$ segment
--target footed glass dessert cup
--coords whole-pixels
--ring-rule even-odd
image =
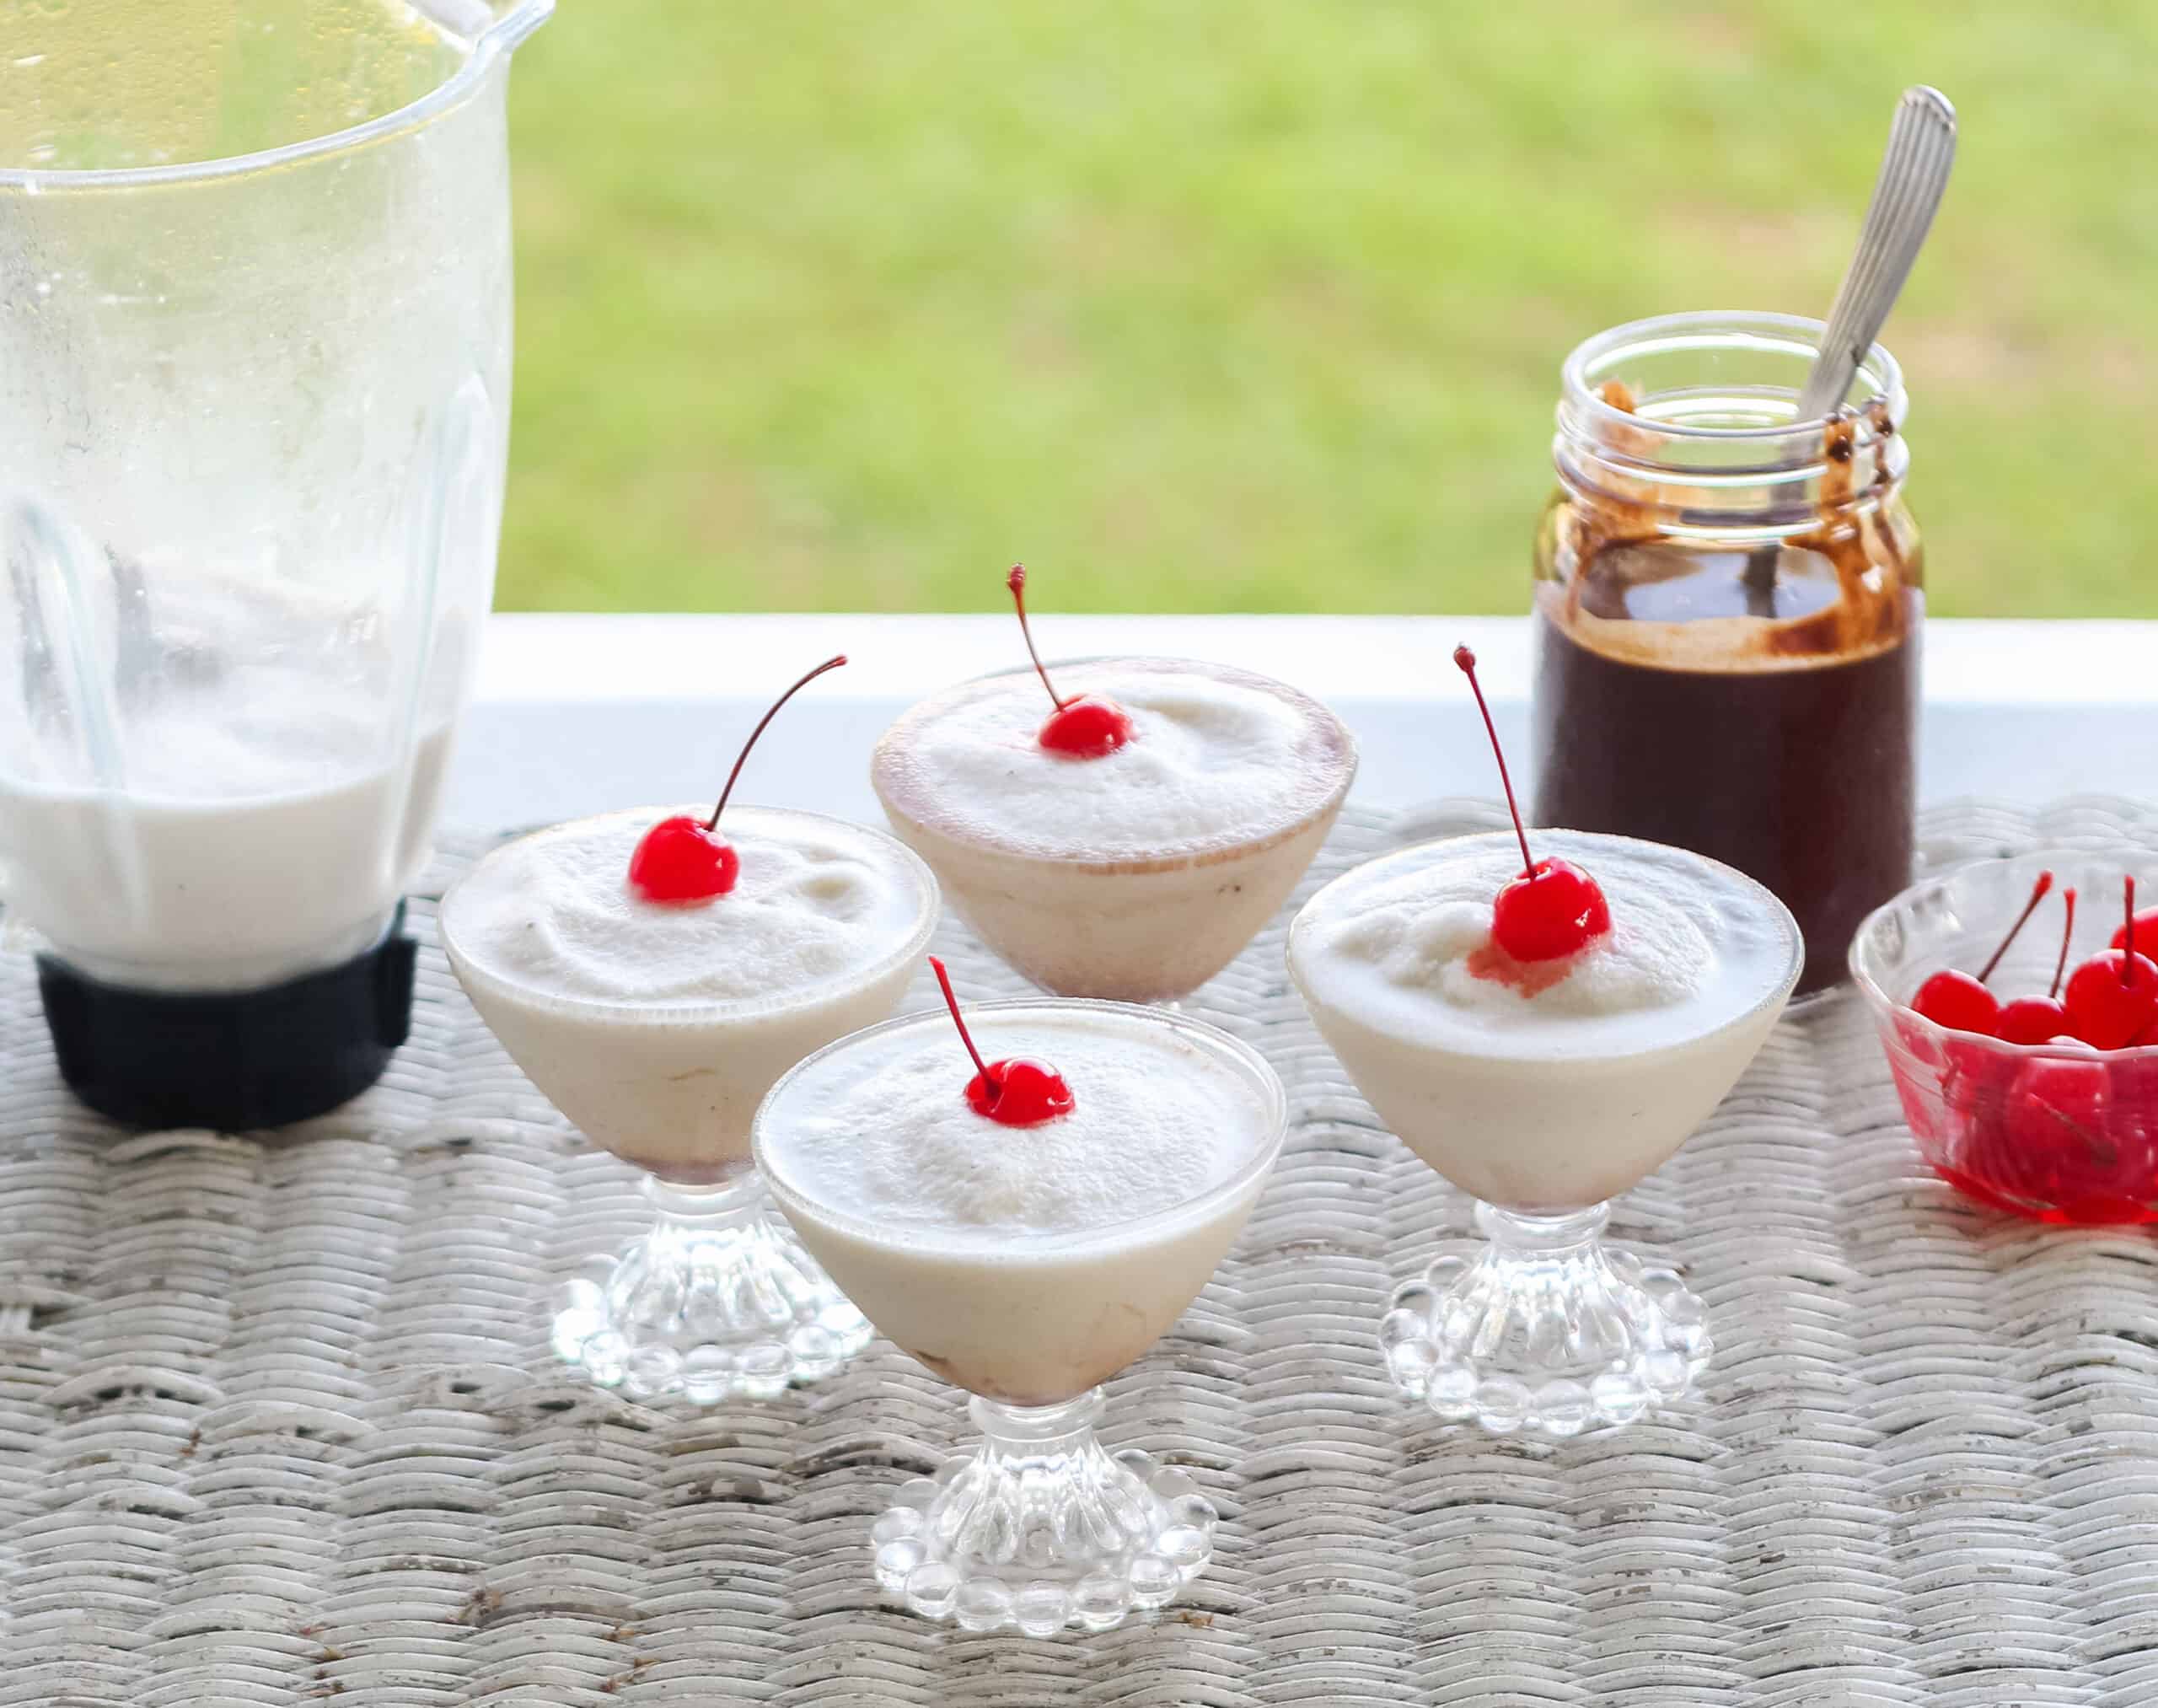
[[[1602,880],[1622,953],[1688,920],[1716,965],[1682,997],[1630,1010],[1598,1007],[1598,992],[1627,993],[1647,975],[1634,969],[1551,971],[1517,991],[1488,986],[1488,904],[1481,900],[1521,867],[1511,832],[1425,844],[1366,863],[1318,892],[1291,925],[1288,966],[1319,1031],[1382,1121],[1440,1175],[1478,1200],[1474,1217],[1485,1243],[1470,1256],[1447,1255],[1396,1293],[1380,1325],[1381,1347],[1395,1383],[1444,1421],[1472,1421],[1490,1431],[1562,1437],[1627,1422],[1684,1394],[1707,1363],[1712,1342],[1702,1304],[1671,1270],[1649,1267],[1602,1243],[1609,1203],[1663,1164],[1713,1111],[1752,1061],[1785,1007],[1802,966],[1802,941],[1789,911],[1762,885],[1702,857],[1618,837],[1539,830],[1535,851],[1572,860]],[[1420,896],[1450,910],[1436,921],[1415,915]],[[1671,964],[1651,952],[1644,968]]]
[[[728,809],[727,831],[742,851],[741,889],[700,909],[659,910],[609,897],[594,908],[588,889],[621,889],[620,871],[638,835],[663,815],[652,808],[561,824],[494,851],[444,897],[440,933],[452,965],[480,1015],[533,1084],[590,1141],[643,1170],[655,1223],[616,1257],[605,1275],[567,1282],[551,1332],[556,1356],[631,1397],[714,1404],[738,1395],[762,1399],[834,1373],[871,1339],[870,1325],[776,1217],[749,1155],[749,1126],[759,1101],[785,1071],[837,1038],[889,1016],[899,1004],[940,916],[936,881],[917,858],[883,833],[808,813],[743,806]],[[665,993],[599,1000],[582,992],[570,950],[613,954],[608,976],[673,981]],[[730,959],[762,991],[734,997],[683,996],[706,967]],[[845,955],[829,964],[809,959],[800,941],[822,919],[852,934]],[[771,942],[737,941],[724,909],[755,907],[781,921]],[[528,938],[568,948],[523,954]],[[681,939],[699,928],[715,933],[711,943]]]
[[[1278,1077],[1253,1050],[1213,1029],[1163,1009],[1093,1002],[1034,1000],[983,1005],[967,1011],[985,1055],[1023,1053],[1071,1068],[1071,1029],[1103,1033],[1129,1055],[1128,1078],[1174,1072],[1196,1089],[1193,1119],[1219,1125],[1222,1169],[1194,1193],[1163,1180],[1161,1206],[1150,1213],[1059,1232],[1007,1222],[994,1211],[945,1223],[887,1205],[876,1213],[846,1183],[820,1182],[798,1139],[829,1092],[950,1025],[943,1015],[902,1018],[829,1047],[782,1079],[759,1114],[754,1141],[760,1168],[804,1243],[889,1339],[934,1372],[968,1390],[980,1440],[971,1453],[906,1484],[872,1528],[875,1576],[886,1593],[915,1613],[978,1632],[1007,1627],[1043,1635],[1071,1625],[1098,1631],[1165,1604],[1211,1560],[1216,1511],[1190,1479],[1141,1451],[1109,1452],[1094,1434],[1104,1404],[1099,1384],[1141,1356],[1192,1302],[1229,1249],[1268,1178],[1286,1132],[1286,1098]],[[1016,1157],[985,1200],[999,1210],[1041,1205],[1026,1156],[1043,1144],[1039,1129],[979,1135]],[[1100,1170],[1151,1170],[1147,1157],[1103,1150]],[[1096,1095],[1096,1079],[1071,1072],[1080,1109]]]
[[[2053,895],[2014,941],[1985,983],[2004,1004],[2044,995],[2062,971],[2111,945],[2123,928],[2122,879],[2135,877],[2140,894],[2158,900],[2158,861],[2149,850],[2126,845],[2110,851],[2058,850],[1969,862],[1916,884],[1866,918],[1850,946],[1850,973],[1874,1017],[1907,1121],[1924,1160],[1952,1188],[1979,1203],[2046,1223],[2091,1225],[2158,1222],[2158,1043],[2099,1050],[2069,1036],[2030,1045],[1940,1024],[1910,1006],[1922,984],[1945,969],[1978,969],[2027,903],[2040,873],[2053,874]],[[2077,892],[2075,929],[2064,954],[2062,895]],[[2158,951],[2158,931],[2146,945],[2139,927],[2138,953]]]

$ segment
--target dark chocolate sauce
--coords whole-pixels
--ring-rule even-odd
[[[1723,861],[1763,883],[1793,910],[1807,945],[1801,995],[1840,981],[1848,945],[1863,916],[1910,883],[1914,849],[1913,732],[1919,677],[1917,636],[1865,658],[1806,668],[1752,672],[1664,669],[1611,658],[1583,646],[1540,618],[1533,714],[1539,770],[1533,813],[1538,824],[1604,831],[1674,845]]]

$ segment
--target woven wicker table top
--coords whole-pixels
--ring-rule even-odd
[[[932,1468],[966,1433],[962,1397],[881,1341],[840,1378],[770,1405],[653,1410],[596,1389],[550,1362],[544,1344],[552,1288],[636,1232],[646,1211],[630,1169],[587,1149],[506,1061],[428,945],[415,1035],[382,1086],[337,1114],[269,1142],[197,1133],[123,1136],[72,1104],[55,1079],[26,959],[9,959],[0,986],[0,1704],[636,1703],[1169,1704],[2118,1705],[2158,1702],[2158,1274],[2146,1236],[2045,1232],[1967,1207],[1918,1163],[1865,1017],[1852,1002],[1784,1026],[1714,1120],[1613,1216],[1613,1238],[1683,1266],[1714,1313],[1717,1356],[1698,1401],[1618,1434],[1522,1446],[1438,1425],[1396,1395],[1372,1338],[1387,1289],[1468,1233],[1467,1203],[1373,1123],[1285,987],[1280,923],[1191,1007],[1264,1047],[1291,1085],[1294,1127],[1277,1174],[1234,1254],[1173,1334],[1113,1385],[1104,1435],[1184,1464],[1224,1514],[1215,1566],[1162,1619],[1089,1637],[970,1637],[880,1606],[868,1571],[867,1526],[895,1484]],[[1933,857],[2120,837],[2158,848],[2158,816],[2127,803],[2080,800],[2034,815],[1968,803],[1929,817]],[[1350,815],[1309,883],[1386,846],[1490,818],[1460,803],[1409,818]],[[979,993],[1017,982],[947,924],[942,940]]]

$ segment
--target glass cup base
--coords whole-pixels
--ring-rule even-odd
[[[872,1529],[876,1575],[881,1588],[916,1614],[974,1632],[1012,1628],[1044,1636],[1069,1626],[1106,1631],[1132,1613],[1158,1609],[1204,1570],[1211,1557],[1216,1511],[1188,1477],[1138,1451],[1107,1453],[1092,1434],[1103,1401],[1098,1388],[1062,1405],[1023,1408],[975,1398],[969,1408],[985,1437],[972,1456],[951,1461],[936,1476],[910,1480]]]
[[[1472,1259],[1447,1256],[1397,1292],[1379,1331],[1382,1350],[1396,1384],[1445,1421],[1473,1421],[1491,1433],[1564,1437],[1632,1422],[1655,1405],[1682,1398],[1707,1364],[1712,1346],[1702,1303],[1670,1270],[1645,1268],[1627,1253],[1607,1251],[1598,1236],[1609,1212],[1605,1206],[1562,1217],[1526,1217],[1479,1202],[1475,1218],[1490,1242]]]
[[[662,1211],[657,1226],[621,1254],[604,1283],[575,1279],[566,1286],[551,1337],[556,1356],[584,1370],[593,1381],[641,1400],[674,1399],[707,1406],[738,1396],[764,1399],[834,1374],[872,1338],[869,1324],[769,1211],[761,1182],[753,1172],[712,1190],[690,1190],[647,1179],[647,1191]]]

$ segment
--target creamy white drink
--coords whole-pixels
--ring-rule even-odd
[[[603,1286],[584,1276],[566,1282],[552,1339],[558,1356],[641,1399],[675,1394],[705,1405],[738,1394],[765,1399],[834,1372],[870,1340],[869,1324],[772,1216],[749,1157],[750,1123],[760,1100],[781,1073],[834,1039],[888,1016],[897,1004],[937,921],[937,887],[921,862],[887,835],[813,814],[727,804],[756,741],[794,693],[847,661],[840,654],[799,677],[754,726],[711,811],[640,809],[569,822],[496,850],[449,891],[439,917],[443,947],[476,1009],[534,1084],[593,1141],[645,1169],[658,1222],[613,1265]]]
[[[727,809],[722,830],[741,861],[733,889],[692,904],[647,900],[626,880],[632,851],[666,809],[639,809],[571,822],[498,848],[453,889],[442,908],[442,940],[462,983],[493,1032],[547,1097],[593,1141],[669,1181],[721,1181],[746,1166],[751,1116],[779,1075],[827,1042],[889,1016],[916,968],[938,913],[936,883],[918,860],[883,833],[808,813],[736,805]]]
[[[1612,1199],[1664,1163],[1713,1110],[1769,1036],[1800,974],[1804,951],[1796,921],[1769,891],[1728,867],[1679,850],[1607,835],[1540,830],[1527,850],[1519,830],[1420,845],[1365,864],[1322,889],[1291,923],[1287,964],[1316,1025],[1381,1120],[1435,1170],[1480,1200],[1474,1216],[1488,1242],[1472,1258],[1448,1253],[1396,1294],[1378,1338],[1397,1383],[1446,1420],[1474,1419],[1489,1430],[1570,1436],[1592,1426],[1621,1424],[1683,1394],[1707,1362],[1711,1343],[1701,1304],[1672,1272],[1607,1254],[1598,1238]]]
[[[60,631],[80,652],[54,643],[20,718],[0,721],[0,887],[12,916],[35,928],[60,961],[105,982],[138,990],[223,993],[251,990],[342,963],[375,946],[427,858],[466,669],[466,627],[453,612],[422,643],[381,605],[373,562],[314,564],[311,577],[258,579],[151,556],[114,560]]]
[[[1511,832],[1421,845],[1361,866],[1325,888],[1299,913],[1289,936],[1288,967],[1318,1028],[1382,1120],[1435,1169],[1479,1199],[1513,1210],[1545,1215],[1589,1207],[1629,1188],[1667,1159],[1714,1109],[1774,1025],[1796,973],[1800,943],[1790,915],[1759,885],[1722,864],[1672,848],[1609,836],[1539,830],[1534,851],[1571,860],[1592,873],[1608,899],[1612,927],[1570,958],[1515,964],[1492,943],[1492,899],[1523,867]]]
[[[1233,669],[1175,659],[1130,658],[1056,666],[1055,683],[1067,700],[1106,700],[1129,715],[1130,737],[1113,752],[1083,758],[1057,751],[1039,739],[1050,706],[1033,671],[1013,671],[961,685],[914,706],[878,743],[871,776],[894,830],[931,864],[956,907],[996,951],[1035,982],[1058,994],[1148,1002],[1184,996],[1222,969],[1286,900],[1333,824],[1355,772],[1355,747],[1345,727],[1320,703],[1277,681]]]
[[[969,1410],[983,1437],[972,1455],[905,1484],[871,1531],[878,1582],[915,1612],[980,1631],[1010,1625],[1041,1635],[1072,1624],[1098,1630],[1170,1599],[1210,1559],[1216,1512],[1188,1476],[1131,1450],[1110,1457],[1093,1435],[1102,1382],[1143,1353],[1197,1295],[1230,1247],[1263,1186],[1286,1133],[1286,1102],[1279,1078],[1254,1051],[1211,1028],[1157,1010],[1092,1002],[1004,1002],[965,1011],[979,1061],[953,1024],[953,1012],[900,1019],[843,1040],[804,1062],[776,1086],[756,1119],[754,1148],[760,1169],[803,1243],[885,1334],[929,1367],[973,1393]]]
[[[1072,1110],[1033,1126],[1007,1127],[976,1111],[962,1093],[974,1069],[944,1012],[910,1018],[844,1041],[804,1064],[776,1088],[757,1120],[759,1163],[779,1205],[813,1254],[881,1331],[931,1369],[974,1394],[1025,1407],[1069,1401],[1127,1366],[1166,1331],[1211,1276],[1250,1211],[1281,1139],[1284,1120],[1279,1084],[1245,1051],[1208,1029],[1146,1011],[1088,1002],[1033,1002],[969,1008],[967,1018],[985,1057],[1032,1059],[1054,1066],[1071,1089]]]
[[[1478,1197],[1474,1219],[1488,1240],[1472,1258],[1448,1252],[1396,1293],[1378,1333],[1397,1385],[1447,1420],[1473,1419],[1489,1430],[1569,1436],[1596,1425],[1623,1424],[1686,1392],[1711,1351],[1703,1308],[1673,1271],[1607,1254],[1599,1238],[1611,1199],[1667,1160],[1737,1081],[1774,1025],[1801,970],[1804,943],[1788,910],[1764,887],[1711,859],[1629,838],[1523,828],[1472,650],[1453,650],[1485,724],[1514,831],[1431,842],[1365,863],[1320,889],[1291,924],[1287,967],[1318,1029],[1381,1119],[1436,1171]]]

